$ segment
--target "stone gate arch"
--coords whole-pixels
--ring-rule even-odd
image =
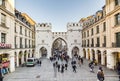
[[[47,48],[45,48],[44,46],[40,48],[39,53],[41,56],[42,57],[47,57]]]
[[[59,54],[62,53],[60,54],[64,53],[67,54],[67,43],[66,39],[61,37],[58,37],[54,39],[52,43],[51,55],[53,56],[55,54]],[[63,43],[64,43],[64,44],[63,45]]]

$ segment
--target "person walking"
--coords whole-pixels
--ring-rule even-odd
[[[118,62],[117,69],[118,74],[119,78],[119,81],[120,81],[120,62]]]
[[[73,72],[77,73],[76,72],[76,67],[77,69],[76,64],[73,64],[72,69],[73,67]]]
[[[3,81],[3,77],[2,70],[2,64],[0,64],[0,81]]]
[[[90,72],[92,72],[94,73],[94,63],[92,61],[90,64],[89,62]]]
[[[67,70],[68,64],[66,62],[65,66],[65,70]]]
[[[102,67],[99,67],[99,69],[97,73],[97,77],[98,81],[104,81],[105,77],[104,79],[104,73]]]
[[[40,59],[39,62],[40,67],[42,63]]]
[[[64,64],[62,64],[61,69],[61,73],[64,73]]]
[[[60,64],[57,64],[58,72],[60,72]]]

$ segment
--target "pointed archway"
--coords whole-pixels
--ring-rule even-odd
[[[52,56],[57,55],[63,54],[67,55],[67,44],[65,40],[61,38],[58,38],[53,42],[52,47],[52,51],[51,49],[52,53]]]
[[[40,56],[43,57],[47,57],[47,49],[45,47],[41,47],[39,51],[40,52]]]

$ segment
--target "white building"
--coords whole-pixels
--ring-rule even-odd
[[[43,49],[44,47],[47,54],[48,59],[51,55],[52,57],[52,52],[54,49],[53,50],[53,45],[57,39],[60,39],[64,41],[66,45],[66,51],[69,56],[70,56],[71,58],[74,53],[73,49],[74,50],[76,50],[76,53],[79,55],[83,56],[81,45],[82,45],[81,42],[82,44],[82,39],[81,32],[82,28],[80,24],[78,23],[68,23],[67,26],[67,32],[52,32],[52,27],[51,23],[41,23],[40,25],[40,23],[36,25],[36,52],[35,50],[36,54],[35,52],[37,58],[41,57],[43,53],[41,51],[42,47]]]
[[[15,18],[14,13],[14,0],[0,0],[0,62],[5,69],[8,69],[9,67],[10,72],[14,71],[15,70],[14,66],[15,68],[14,63],[14,56],[13,49],[12,49],[14,45],[14,32],[12,32],[14,29],[14,23],[15,21],[14,16]]]

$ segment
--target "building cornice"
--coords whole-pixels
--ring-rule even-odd
[[[0,6],[1,11],[2,10],[11,16],[15,17],[15,15],[6,9],[2,6]]]

